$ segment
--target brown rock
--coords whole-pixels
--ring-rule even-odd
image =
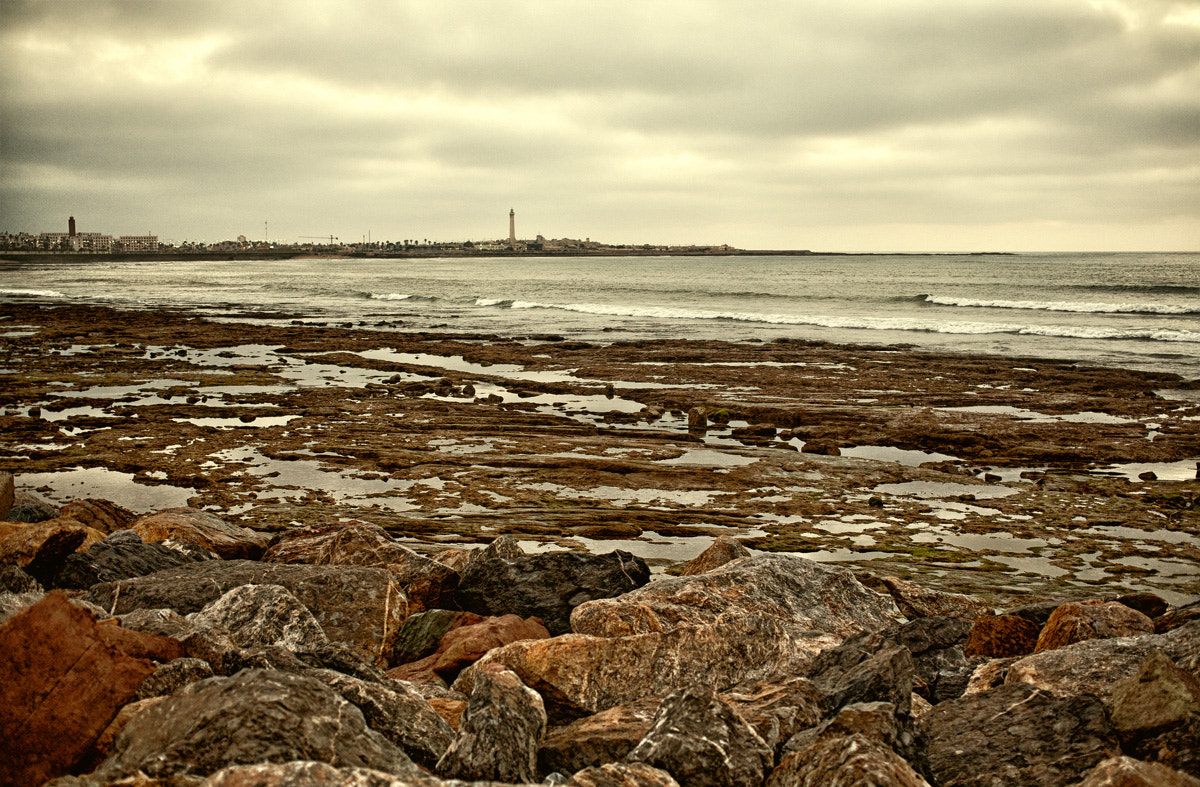
[[[1005,658],[1032,654],[1036,648],[1040,629],[1036,624],[1024,618],[1006,614],[996,615],[988,613],[976,618],[964,646],[964,655],[970,657]]]
[[[318,525],[282,533],[272,538],[262,559],[266,562],[320,565],[358,565],[385,568],[394,575],[407,600],[409,614],[435,607],[445,594],[453,590],[458,585],[458,576],[454,569],[420,554],[394,541],[381,527],[365,522],[353,521]]]
[[[957,617],[973,620],[982,615],[991,613],[991,609],[983,602],[970,596],[928,589],[917,584],[894,577],[883,577],[881,580],[903,614],[911,620],[926,617],[942,616]]]
[[[1144,762],[1125,755],[1107,759],[1096,765],[1076,787],[1200,787],[1200,780],[1188,775],[1156,763]]]
[[[137,714],[165,699],[162,695],[131,702],[122,707],[112,721],[99,736],[80,770],[87,771],[94,770],[107,756],[116,737]]]
[[[459,728],[461,717],[467,706],[467,701],[446,697],[431,697],[426,700],[432,708],[455,730]]]
[[[963,692],[964,696],[981,693],[1003,685],[1011,665],[1018,660],[1017,656],[1003,659],[993,659],[977,666],[973,671]]]
[[[7,472],[0,472],[0,520],[6,519],[13,505],[15,498],[15,484],[12,474]]]
[[[86,528],[74,519],[57,518],[38,523],[22,525],[0,542],[0,562],[15,564],[37,578],[37,573],[43,573],[47,567],[57,567],[65,557],[83,545],[88,536]]]
[[[691,576],[706,573],[725,564],[742,557],[749,557],[753,554],[738,540],[730,536],[720,536],[707,548],[696,557],[680,566],[677,573],[682,576]]]
[[[416,684],[430,684],[444,688],[447,684],[433,669],[437,659],[437,654],[433,654],[413,662],[396,666],[385,671],[388,678]]]
[[[587,768],[576,773],[568,779],[564,787],[680,787],[677,781],[667,772],[642,763],[613,763],[600,766]]]
[[[822,787],[858,787],[862,785],[887,785],[891,787],[929,787],[928,783],[903,759],[889,748],[861,734],[831,734],[820,737],[806,748],[788,755],[770,775],[766,782],[766,787],[791,787],[795,785],[818,785]]]
[[[409,615],[397,631],[393,640],[389,645],[390,654],[389,663],[396,665],[406,664],[423,659],[435,653],[442,638],[449,631],[459,627],[483,622],[485,617],[469,612],[440,609],[433,609]]]
[[[170,540],[212,552],[225,559],[257,559],[262,555],[268,540],[266,536],[249,529],[229,524],[212,513],[192,508],[183,507],[164,510],[135,520],[128,526],[137,532],[146,543]]]
[[[722,696],[730,703],[776,754],[787,741],[800,731],[814,726],[820,722],[823,714],[824,695],[807,678],[797,677],[782,682],[774,681],[761,682],[726,693]]]
[[[1160,617],[1155,620],[1155,627],[1156,633],[1163,634],[1181,627],[1194,620],[1200,620],[1200,601],[1196,601],[1181,607],[1171,608]]]
[[[648,698],[631,703],[617,706],[577,720],[565,726],[551,729],[545,737],[538,752],[538,762],[542,773],[560,772],[566,774],[574,773],[585,768],[623,761],[649,731],[661,701],[656,698]]]
[[[71,518],[106,535],[126,528],[138,517],[135,513],[111,501],[100,499],[84,499],[70,502],[61,509],[60,516]]]
[[[1120,679],[1136,675],[1140,664],[1150,651],[1165,644],[1152,638],[1135,637],[1084,641],[1062,648],[1037,653],[1017,660],[1008,666],[1005,683],[1026,683],[1060,697],[1068,698],[1082,694],[1091,694],[1109,702],[1115,683]]]
[[[431,669],[447,682],[452,682],[462,669],[476,662],[491,649],[522,640],[544,639],[550,636],[544,625],[536,618],[523,619],[516,615],[509,614],[471,625],[462,626],[450,630],[442,637]]]
[[[1155,632],[1154,623],[1145,615],[1118,602],[1083,601],[1061,604],[1052,614],[1039,635],[1035,652],[1051,650],[1086,640],[1133,636]]]
[[[1124,735],[1147,734],[1185,723],[1190,718],[1200,716],[1200,679],[1190,673],[1180,669],[1162,651],[1154,650],[1142,661],[1136,676],[1119,680],[1113,687],[1112,698],[1113,702],[1112,721],[1115,728]]]
[[[39,784],[76,768],[121,708],[133,697],[142,681],[155,670],[150,661],[131,656],[104,640],[92,615],[70,604],[63,593],[53,592],[38,603],[10,619],[0,630],[0,738],[11,758],[4,769],[4,784]],[[108,638],[119,646],[122,636]]]
[[[1139,592],[1118,597],[1116,601],[1140,612],[1153,620],[1165,614],[1170,607],[1164,599],[1155,594],[1147,592]]]

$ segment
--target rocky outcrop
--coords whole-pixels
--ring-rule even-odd
[[[227,560],[242,559],[258,559],[263,553],[268,541],[267,537],[250,529],[232,525],[212,513],[192,508],[182,507],[164,510],[135,520],[127,525],[137,532],[146,543],[170,541],[211,552]]]
[[[1043,652],[1022,658],[1009,665],[1005,679],[1006,683],[1026,683],[1060,697],[1071,697],[1087,692],[1108,701],[1117,680],[1135,675],[1141,662],[1159,643],[1156,637],[1135,637],[1084,641],[1067,647]]]
[[[51,593],[38,603],[8,620],[0,630],[0,734],[6,752],[3,782],[7,784],[37,784],[69,772],[78,766],[121,707],[132,700],[142,682],[154,671],[154,664],[143,655],[156,644],[139,640],[125,641],[115,626],[98,626],[94,617],[70,604],[62,593]]]
[[[561,634],[569,632],[572,611],[581,604],[597,599],[607,599],[643,586],[649,581],[650,573],[645,561],[626,552],[614,551],[606,554],[596,555],[574,552],[551,552],[507,558],[485,553],[471,560],[463,570],[454,599],[459,608],[486,616],[510,614],[541,619],[551,634]]]
[[[492,649],[523,640],[546,639],[551,635],[538,619],[523,619],[515,615],[505,615],[453,629],[443,636],[432,658],[432,670],[447,682],[452,682],[463,669],[477,661]]]
[[[891,600],[864,587],[847,571],[790,555],[767,554],[736,560],[702,575],[661,579],[646,587],[617,598],[581,604],[570,617],[573,632],[608,637],[670,631],[682,624],[710,624],[721,614],[770,616],[814,632],[814,652],[864,630],[875,630],[896,621],[899,613]]]
[[[1071,602],[1058,606],[1050,616],[1039,635],[1035,652],[1051,650],[1086,640],[1133,636],[1155,632],[1154,623],[1146,615],[1118,602],[1095,601]]]
[[[993,690],[936,704],[918,723],[926,738],[928,766],[936,784],[968,787],[1001,784],[1026,784],[1052,787],[1073,785],[1100,761],[1119,754],[1119,745],[1103,704],[1092,695],[1059,698],[1023,683],[1012,683]]]
[[[437,765],[437,772],[444,777],[471,780],[492,780],[508,782],[536,782],[537,750],[546,728],[547,720],[541,697],[524,685],[515,673],[494,665],[479,672],[455,739]]]
[[[650,729],[628,757],[629,762],[641,762],[669,772],[684,787],[760,787],[774,764],[774,753],[736,711],[710,687],[699,685],[674,691],[663,699]]]
[[[929,787],[928,782],[906,761],[889,748],[861,733],[823,735],[804,748],[787,756],[774,771],[766,783],[766,787],[791,787],[795,785],[820,785],[824,787],[857,787],[861,785],[887,785],[891,787]]]
[[[170,609],[181,614],[195,613],[233,588],[250,584],[283,586],[311,611],[330,641],[355,648],[374,661],[379,660],[384,642],[403,620],[403,611],[390,574],[385,569],[351,566],[316,566],[269,564],[240,560],[201,561],[147,576],[112,583],[100,583],[89,590],[86,598],[107,609],[114,608],[117,615],[140,609]]]
[[[96,774],[103,779],[114,780],[140,772],[157,779],[189,775],[209,775],[231,765],[312,760],[332,765],[371,768],[406,778],[417,778],[421,772],[401,750],[368,726],[358,708],[320,681],[313,678],[266,670],[246,670],[232,677],[216,677],[191,684],[133,718],[117,738],[112,753]]]
[[[262,558],[266,562],[318,565],[350,565],[371,566],[387,569],[395,578],[398,586],[403,590],[410,614],[437,607],[443,598],[458,585],[458,575],[453,569],[418,553],[394,541],[382,528],[365,522],[353,521],[313,526],[284,532],[272,538]]]

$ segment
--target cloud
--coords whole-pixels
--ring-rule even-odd
[[[0,213],[8,230],[56,227],[62,213],[88,211],[116,233],[158,225],[161,235],[215,240],[248,231],[270,215],[279,233],[356,235],[371,226],[375,237],[489,237],[503,235],[509,205],[548,235],[589,236],[613,241],[728,242],[746,246],[811,246],[815,236],[844,249],[858,244],[864,227],[955,228],[991,240],[993,226],[1061,224],[1061,243],[1091,244],[1097,223],[1147,228],[1129,242],[1153,242],[1163,222],[1175,222],[1171,243],[1200,243],[1200,11],[1196,3],[1149,0],[917,0],[863,3],[673,0],[588,2],[117,2],[0,3]]]

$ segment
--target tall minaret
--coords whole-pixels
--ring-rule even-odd
[[[513,246],[516,242],[515,229],[515,210],[510,208],[510,219],[509,238],[508,243]]]

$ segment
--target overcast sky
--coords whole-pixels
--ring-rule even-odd
[[[509,208],[516,208],[518,236],[585,237],[612,243],[727,243],[741,247],[834,250],[1200,250],[1200,0],[806,0],[428,1],[0,2],[0,231],[62,231],[73,214],[81,231],[156,235],[173,241],[335,235],[344,240],[506,238]]]

